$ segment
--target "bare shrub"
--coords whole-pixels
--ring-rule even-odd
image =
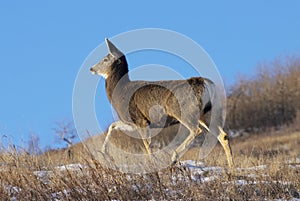
[[[274,62],[260,65],[254,78],[240,78],[235,85],[230,88],[228,98],[227,124],[229,128],[236,129],[244,129],[252,131],[265,130],[271,128],[278,128],[284,125],[292,124],[296,117],[296,113],[300,108],[300,59],[288,57],[283,60],[276,59]]]

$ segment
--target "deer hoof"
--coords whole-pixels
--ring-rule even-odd
[[[172,160],[172,164],[175,165],[177,162],[179,157],[176,152],[175,152],[172,157],[171,160]]]

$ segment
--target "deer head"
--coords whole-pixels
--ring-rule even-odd
[[[121,63],[121,59],[120,58],[125,55],[110,41],[106,38],[105,40],[109,51],[109,54],[104,57],[101,61],[90,68],[91,73],[100,75],[104,77],[105,79],[112,73],[113,69]]]

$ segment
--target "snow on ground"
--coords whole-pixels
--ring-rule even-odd
[[[256,166],[245,168],[236,168],[236,170],[241,171],[255,171],[264,170],[268,168],[268,166],[266,165],[259,165],[261,166]]]
[[[229,171],[225,168],[216,166],[206,166],[201,162],[197,162],[190,160],[180,162],[177,166],[185,168],[189,171],[191,180],[182,176],[182,178],[179,176],[173,177],[175,186],[177,180],[190,182],[191,181],[199,183],[204,183],[213,182],[221,178],[224,172]],[[225,184],[233,184],[237,186],[253,185],[260,184],[270,184],[275,183],[285,185],[289,185],[289,182],[283,181],[274,181],[266,180],[269,176],[263,172],[268,169],[268,165],[262,165],[245,168],[236,168],[236,171],[241,173],[244,177],[244,178],[233,180],[234,181],[222,182]],[[84,169],[88,167],[79,163],[77,164],[71,164],[59,166],[55,167],[53,171],[35,171],[32,173],[46,185],[51,182],[51,176],[60,172],[71,171],[77,173],[77,172],[89,174]],[[300,168],[300,157],[295,160],[286,161],[290,168]],[[66,189],[52,194],[53,199],[57,200],[64,195],[68,194],[70,190]],[[23,190],[18,187],[14,186],[5,186],[6,189],[13,194],[17,193]],[[128,183],[132,180],[131,176],[127,174]],[[138,183],[134,185],[132,189],[137,188]],[[166,193],[173,193],[168,191],[168,189],[166,189]],[[299,201],[300,199],[293,199]]]
[[[69,171],[78,172],[87,167],[81,164],[77,163],[78,164],[71,164],[58,166],[54,168],[54,171],[57,172]],[[38,171],[34,171],[33,174],[39,178],[44,184],[49,184],[50,182],[50,177],[55,174],[54,173],[53,171],[49,171],[42,170]]]
[[[184,161],[180,162],[180,166],[188,167],[191,172],[191,177],[193,181],[197,182],[201,182],[201,183],[213,181],[219,177],[224,170],[222,167],[217,167],[219,166],[213,167],[207,167],[203,165],[205,164],[201,162],[197,162],[190,160],[186,160],[188,161]],[[209,175],[206,173],[211,173],[210,176],[206,176]]]
[[[87,167],[79,163],[76,164],[71,164],[59,166],[58,165],[55,169],[62,171],[68,170],[73,171],[71,170],[75,171],[79,171]]]
[[[285,163],[289,164],[290,169],[291,168],[295,168],[300,169],[300,156],[294,160],[289,160]]]

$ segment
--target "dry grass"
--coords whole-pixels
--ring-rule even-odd
[[[147,200],[152,199],[159,200],[163,199],[172,200],[182,199],[187,200],[265,200],[299,198],[300,188],[300,166],[299,162],[300,154],[300,132],[289,134],[275,133],[232,139],[232,147],[236,168],[228,170],[225,156],[221,146],[217,146],[209,156],[203,161],[205,165],[195,168],[185,165],[178,165],[167,168],[155,173],[141,174],[127,174],[105,168],[86,151],[80,143],[72,147],[72,156],[70,159],[68,150],[52,151],[40,156],[36,156],[6,152],[0,153],[0,197],[4,200],[111,200]],[[194,159],[198,152],[198,148],[192,148],[183,156],[182,160]],[[66,165],[72,163],[80,163],[80,165],[58,167],[58,165]],[[103,141],[103,137],[95,137],[98,142]]]

